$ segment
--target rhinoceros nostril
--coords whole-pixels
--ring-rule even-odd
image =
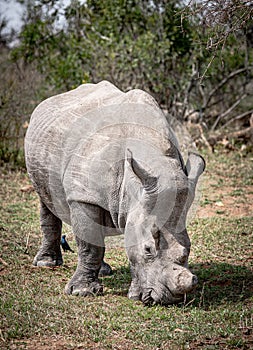
[[[141,299],[144,304],[147,305],[151,305],[154,301],[151,295],[152,291],[153,290],[149,290],[149,291],[144,294],[143,294]]]

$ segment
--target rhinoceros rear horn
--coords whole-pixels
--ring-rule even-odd
[[[186,170],[188,175],[188,179],[194,182],[195,183],[197,183],[199,177],[203,172],[205,168],[205,161],[203,157],[196,153],[192,152],[190,152],[188,156],[188,159],[186,165]]]
[[[155,192],[157,189],[157,177],[156,177],[148,170],[143,168],[134,158],[132,153],[130,149],[127,149],[126,156],[126,158],[134,173],[140,180],[146,192],[151,193]]]

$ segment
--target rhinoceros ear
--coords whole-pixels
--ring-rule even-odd
[[[157,182],[157,177],[153,175],[150,171],[143,168],[134,158],[132,153],[130,149],[127,149],[126,155],[126,159],[131,168],[134,173],[140,180],[146,192],[151,193],[153,193],[157,191],[157,186],[158,180]]]
[[[188,175],[188,179],[194,181],[192,182],[197,183],[199,177],[203,172],[205,168],[205,161],[203,157],[196,153],[192,152],[190,152],[188,156],[188,159],[186,165],[186,171]]]

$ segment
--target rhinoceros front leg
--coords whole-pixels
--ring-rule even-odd
[[[62,265],[63,261],[60,247],[60,243],[62,226],[62,221],[58,218],[47,208],[45,204],[41,200],[40,215],[41,229],[43,233],[43,238],[41,246],[37,254],[34,259],[33,264],[35,266],[42,267],[40,266],[52,267]]]
[[[71,204],[71,222],[78,249],[78,263],[77,268],[73,276],[65,288],[65,293],[70,294],[84,296],[98,294],[96,295],[102,294],[103,290],[98,278],[99,271],[103,260],[105,250],[104,245],[103,228],[101,222],[102,214],[101,209],[96,206],[87,204],[77,203],[75,202]]]

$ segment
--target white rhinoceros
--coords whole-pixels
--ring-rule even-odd
[[[76,271],[64,290],[68,293],[83,296],[102,293],[102,289],[98,275],[104,255],[104,236],[116,233],[124,233],[126,249],[130,264],[132,281],[128,294],[129,298],[142,300],[144,304],[156,303],[167,304],[175,303],[181,300],[184,294],[192,290],[197,283],[197,277],[190,272],[187,265],[190,248],[190,242],[186,229],[186,215],[193,200],[197,181],[205,166],[203,158],[197,154],[191,152],[185,166],[175,137],[158,105],[150,95],[140,90],[134,90],[124,93],[109,82],[103,81],[97,84],[85,84],[71,91],[49,98],[40,104],[33,112],[25,140],[25,150],[27,169],[34,186],[39,195],[41,204],[41,226],[44,236],[41,247],[34,260],[34,266],[54,266],[63,264],[60,245],[62,222],[71,225],[76,239],[78,250],[78,263]]]

